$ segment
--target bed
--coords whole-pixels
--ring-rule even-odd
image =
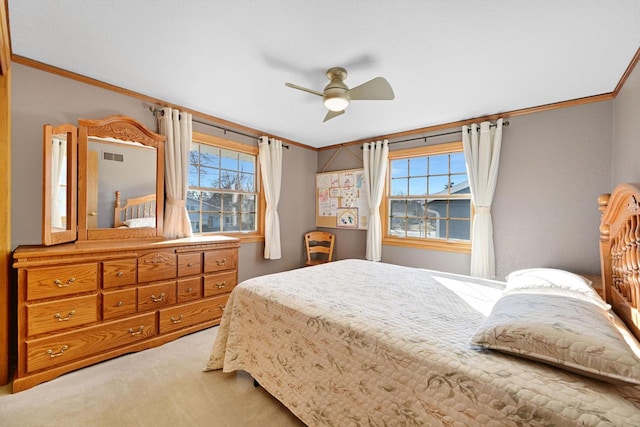
[[[609,304],[600,299],[581,276],[551,269],[529,269],[511,273],[506,282],[479,279],[441,272],[359,260],[345,260],[249,279],[236,287],[229,298],[206,370],[248,371],[257,382],[308,425],[345,426],[427,425],[432,426],[492,425],[499,426],[640,425],[640,352],[633,334],[638,334],[638,244],[640,240],[640,189],[628,184],[617,187],[612,195],[598,199],[603,213],[600,231],[604,293]]]
[[[155,193],[133,198],[128,198],[124,205],[121,204],[121,192],[116,190],[115,194],[114,217],[114,228],[119,228],[123,227],[130,228],[156,227],[156,197]]]

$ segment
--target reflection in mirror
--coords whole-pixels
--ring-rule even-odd
[[[45,125],[43,131],[43,225],[43,245],[49,245],[76,240],[76,164],[77,130],[74,126],[68,124],[55,127]]]
[[[66,204],[67,178],[66,174],[67,170],[67,156],[66,152],[67,148],[67,136],[63,134],[52,135],[51,146],[51,201],[51,223],[52,231],[58,231],[61,229],[66,229],[67,221],[67,208]]]
[[[87,224],[88,228],[110,228],[134,225],[155,228],[155,221],[141,221],[124,223],[129,219],[134,218],[151,217],[148,211],[130,212],[126,218],[116,222],[113,208],[121,207],[127,200],[136,199],[147,196],[152,196],[155,202],[156,184],[156,149],[139,143],[90,137],[88,145],[87,211],[89,215]],[[118,192],[119,200],[115,199]]]
[[[163,231],[164,185],[164,145],[165,137],[149,130],[141,123],[130,117],[124,116],[111,116],[103,119],[93,120],[79,119],[79,163],[78,240],[92,240],[150,238],[162,237]]]

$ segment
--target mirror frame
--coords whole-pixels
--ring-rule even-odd
[[[77,220],[76,216],[77,196],[77,128],[70,124],[64,124],[56,127],[46,123],[43,127],[43,168],[42,223],[42,244],[46,246],[75,241],[77,237]],[[52,143],[53,135],[66,134],[67,138],[66,158],[67,162],[67,181],[66,204],[67,219],[65,230],[52,227],[51,209],[54,202],[51,197],[52,185]]]
[[[120,115],[116,115],[96,120],[79,119],[78,164],[78,240],[98,240],[159,238],[163,237],[164,180],[164,152],[165,136],[152,132],[141,123],[131,117]],[[88,157],[88,143],[90,137],[113,138],[124,141],[137,142],[147,146],[156,148],[156,228],[95,228],[89,229],[87,222],[88,211],[87,207]]]

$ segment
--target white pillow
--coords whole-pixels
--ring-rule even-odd
[[[125,225],[130,228],[142,228],[149,227],[156,228],[156,217],[149,217],[147,218],[137,218],[131,219],[124,221]]]
[[[591,286],[592,282],[584,277],[564,270],[552,268],[531,268],[527,269],[523,269],[514,271],[508,274],[505,279],[507,282],[517,277],[526,276],[532,276],[542,278],[551,282],[559,282],[582,283]]]
[[[515,271],[506,276],[507,284],[503,293],[505,295],[516,293],[540,293],[553,294],[582,299],[597,305],[606,310],[611,309],[611,306],[605,302],[591,286],[591,281],[579,275],[562,270],[547,268],[534,268]]]
[[[622,382],[640,385],[640,359],[634,350],[630,347],[614,322],[612,314],[585,300],[549,294],[532,294],[521,293],[507,295],[498,300],[489,316],[478,329],[470,342],[484,347],[501,351],[542,362],[591,377],[614,383]]]

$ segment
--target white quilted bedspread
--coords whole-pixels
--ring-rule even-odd
[[[206,370],[222,369],[226,372],[245,370],[308,425],[331,426],[393,426],[415,425],[438,426],[640,426],[640,387],[616,386],[515,357],[473,347],[468,341],[503,291],[503,283],[432,271],[358,260],[346,260],[250,279],[235,288],[228,302]]]

